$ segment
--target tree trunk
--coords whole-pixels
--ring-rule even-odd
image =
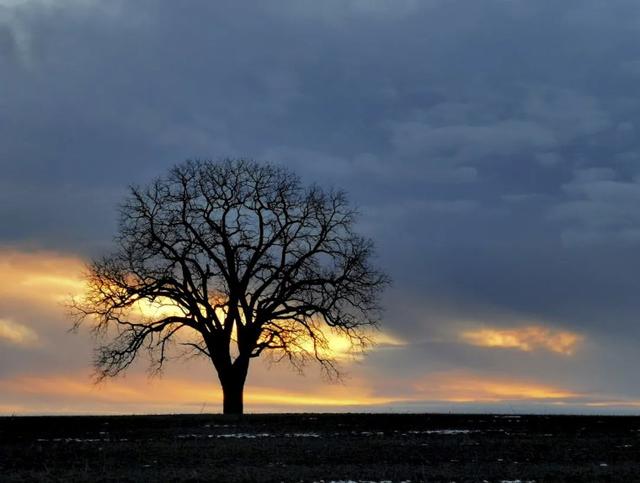
[[[245,382],[248,370],[249,360],[237,359],[227,370],[218,373],[222,388],[223,394],[223,414],[228,415],[243,415],[243,395]]]
[[[231,380],[227,379],[225,383],[222,384],[223,396],[223,414],[228,415],[243,415],[243,400],[244,380],[241,381],[237,380]]]

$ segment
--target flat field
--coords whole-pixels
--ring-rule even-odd
[[[239,420],[216,415],[196,415],[91,417],[0,417],[0,481],[102,481],[106,482],[171,481],[269,482],[282,481],[310,482],[381,481],[511,482],[640,481],[640,417],[460,415],[313,414],[248,415]]]

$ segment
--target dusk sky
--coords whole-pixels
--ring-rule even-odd
[[[619,413],[640,411],[640,11],[638,0],[276,0],[272,1],[68,0],[0,0],[0,414],[67,413],[148,413],[220,411],[218,380],[208,361],[176,362],[160,378],[148,379],[144,359],[124,376],[95,387],[91,381],[92,340],[86,329],[72,335],[63,304],[69,295],[81,293],[83,263],[110,251],[117,228],[117,208],[130,184],[146,183],[186,159],[249,158],[283,165],[297,172],[305,182],[344,188],[362,214],[358,230],[376,241],[378,263],[394,280],[383,301],[385,311],[379,345],[362,358],[340,357],[347,377],[339,384],[325,382],[312,364],[303,377],[286,365],[253,361],[246,389],[246,411],[461,411]]]

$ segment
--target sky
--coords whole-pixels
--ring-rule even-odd
[[[345,189],[362,215],[357,229],[377,242],[377,263],[394,278],[382,301],[385,309],[379,345],[365,357],[340,356],[346,378],[338,384],[323,380],[317,367],[309,366],[304,377],[286,366],[259,361],[251,367],[246,394],[246,411],[452,411],[632,413],[640,412],[640,323],[640,136],[640,3],[635,0],[289,0],[260,1],[80,0],[0,0],[0,414],[196,412],[221,410],[216,376],[207,361],[176,362],[161,378],[149,378],[142,360],[126,376],[95,386],[91,381],[92,340],[86,330],[73,335],[62,302],[83,289],[82,272],[85,261],[109,252],[117,227],[117,208],[129,185],[148,182],[184,159],[249,158],[281,164],[299,173],[304,182]]]

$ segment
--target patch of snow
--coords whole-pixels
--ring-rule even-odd
[[[402,434],[431,434],[448,435],[467,434],[481,432],[480,430],[460,429],[440,429],[438,430],[410,430]]]
[[[87,443],[106,442],[110,442],[110,438],[75,438],[68,437],[64,438],[55,438],[51,439],[43,438],[39,438],[35,441],[40,442],[50,442],[81,443]]]
[[[392,480],[352,480],[331,480],[327,481],[323,480],[317,480],[312,483],[393,483]],[[411,480],[403,480],[398,483],[411,483]]]
[[[273,436],[269,433],[228,433],[226,434],[221,434],[214,436],[217,438],[228,438],[249,439],[253,439],[260,438],[269,437]]]
[[[240,439],[249,439],[266,438],[283,436],[286,437],[293,437],[318,438],[321,436],[316,433],[286,433],[282,434],[266,433],[240,433],[202,434],[190,433],[188,434],[180,434],[175,437],[179,439],[198,439],[207,438],[211,439],[215,438],[220,439],[227,439],[231,438]]]

